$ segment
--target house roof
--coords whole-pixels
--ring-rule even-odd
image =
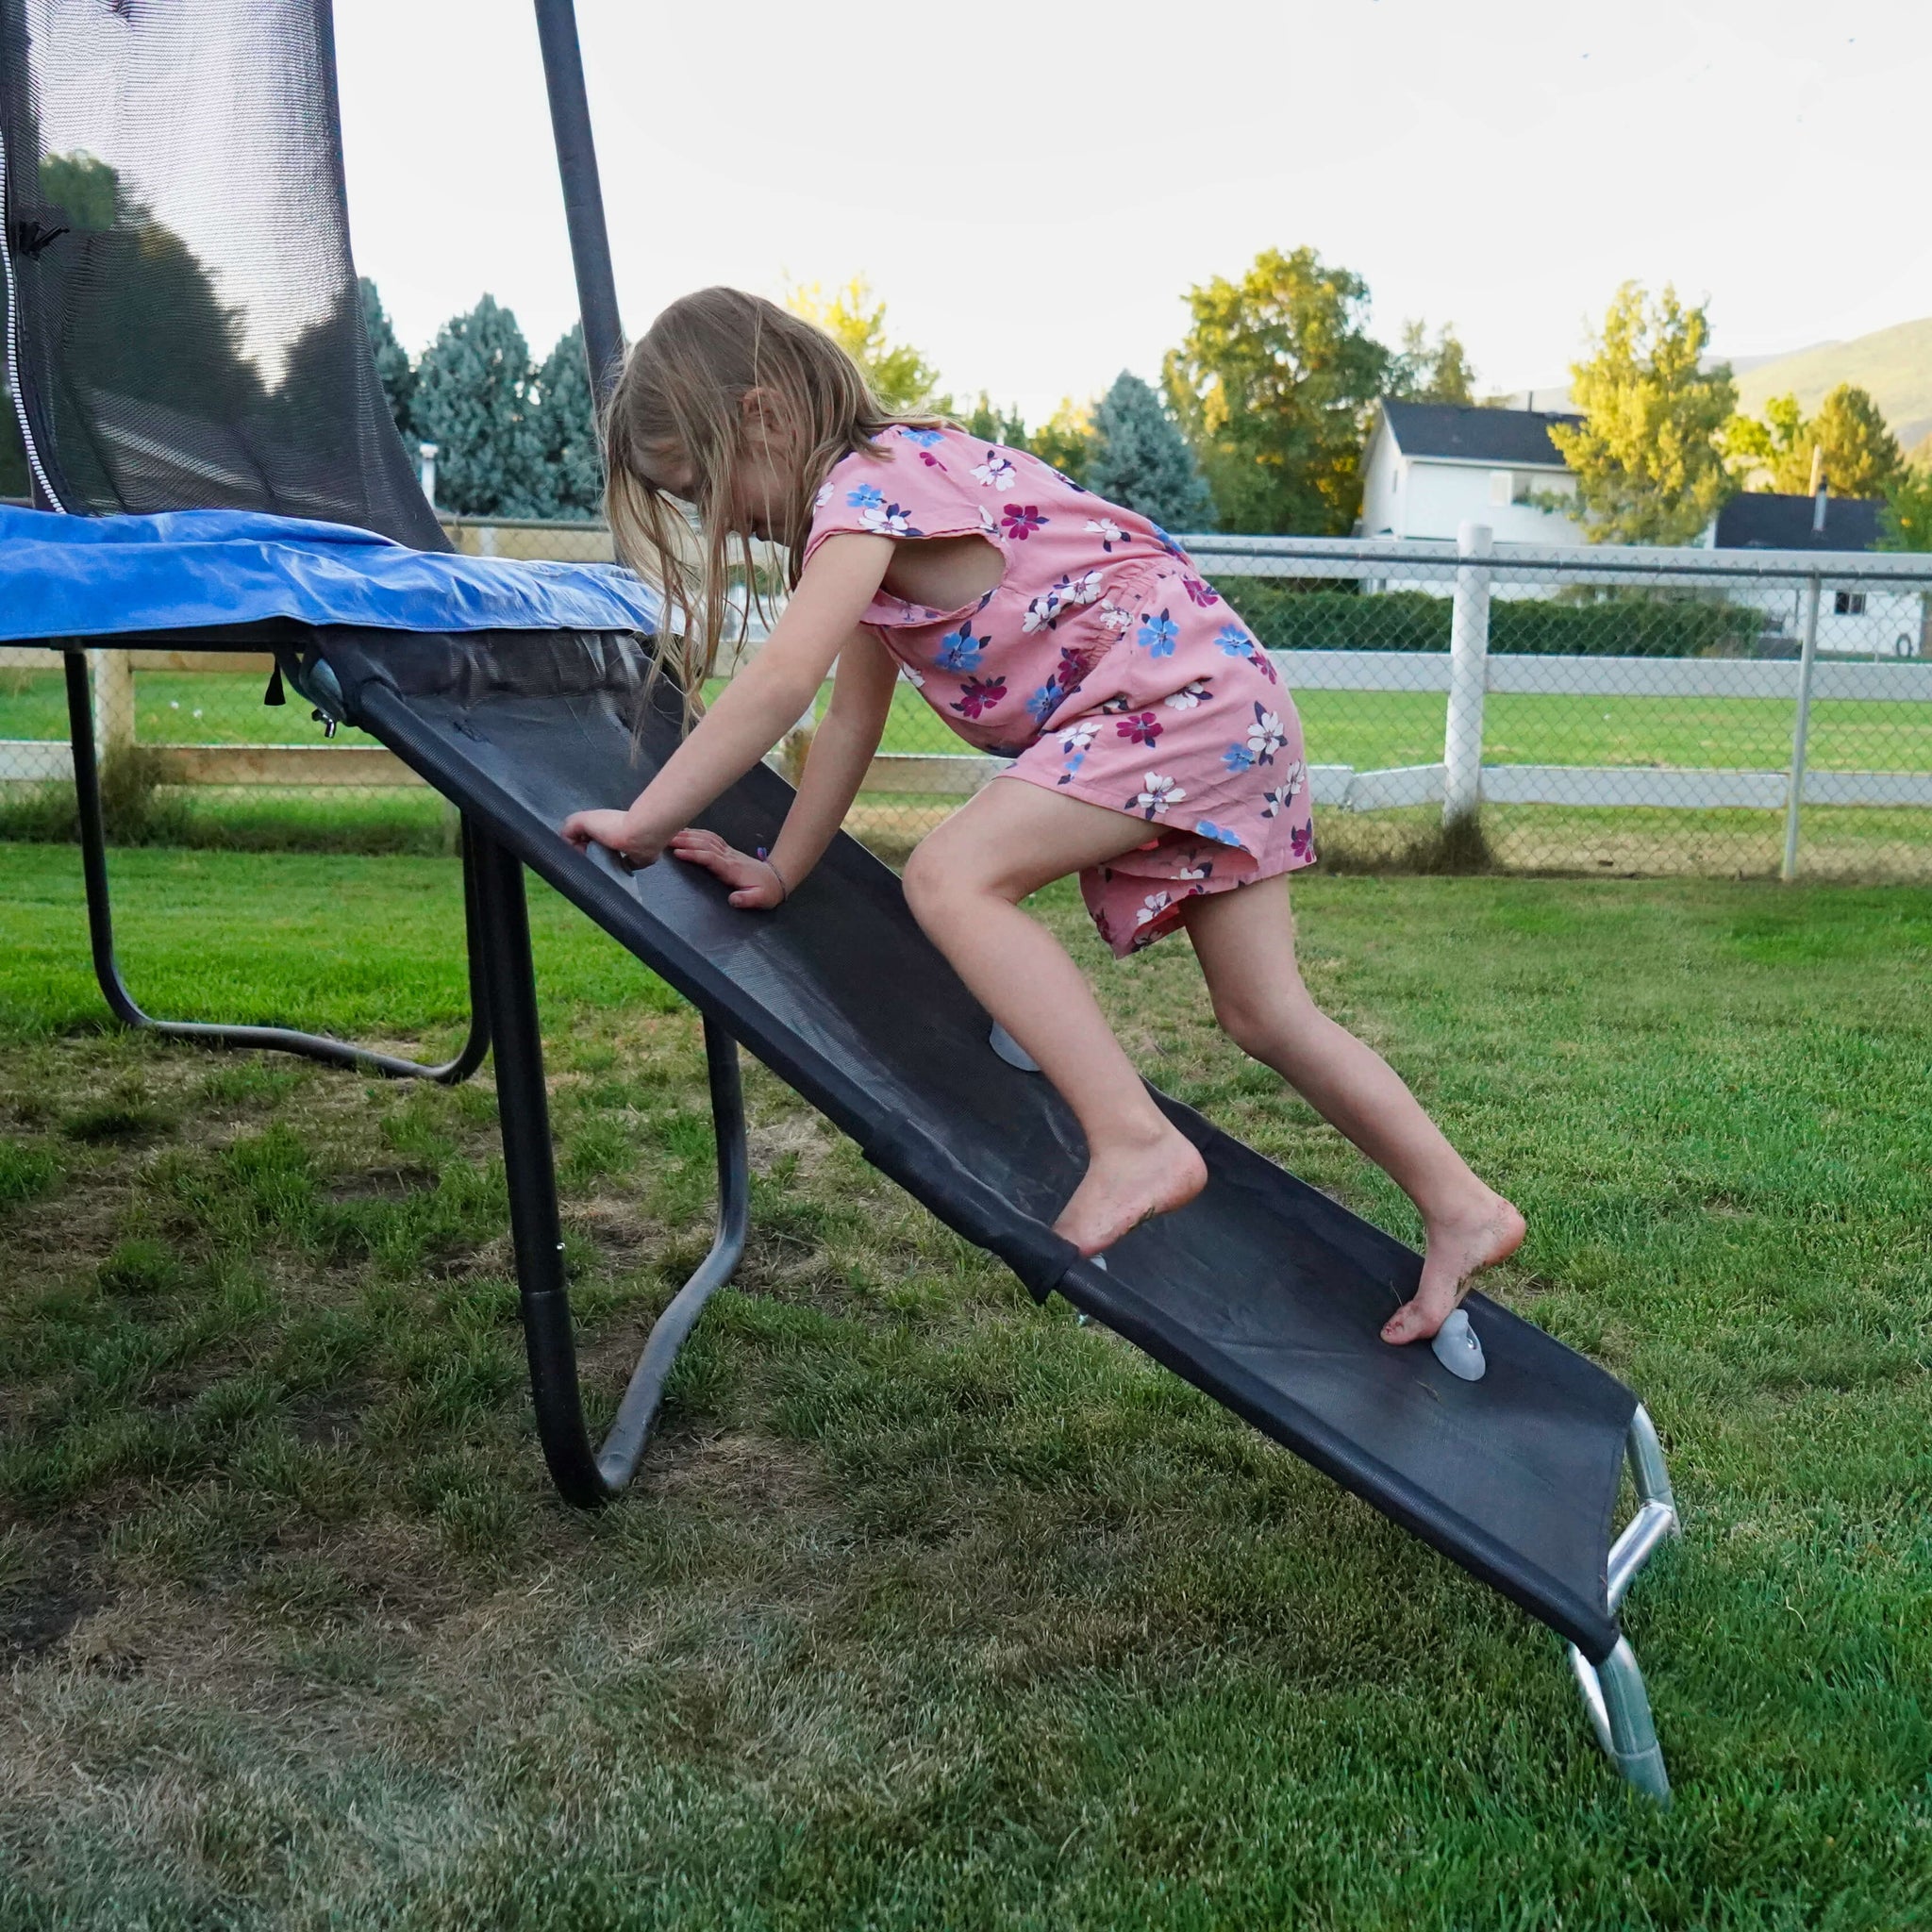
[[[1717,515],[1714,546],[1721,549],[1762,548],[1807,550],[1858,551],[1874,549],[1878,541],[1881,500],[1828,497],[1824,531],[1813,531],[1814,498],[1807,494],[1749,492],[1733,497]]]
[[[1398,448],[1406,456],[1502,467],[1564,469],[1564,460],[1548,436],[1551,425],[1582,423],[1583,417],[1571,413],[1383,400],[1380,408]]]

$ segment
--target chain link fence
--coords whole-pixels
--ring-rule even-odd
[[[1202,571],[1270,651],[1302,714],[1317,810],[1317,848],[1329,867],[1925,880],[1932,877],[1932,557],[1604,548],[1491,550],[1486,530],[1469,527],[1459,543],[1203,536],[1187,541]],[[269,660],[174,652],[90,652],[109,831],[121,841],[290,849],[430,852],[454,849],[455,814],[380,746],[350,730],[326,742],[299,702],[263,708]],[[848,824],[894,862],[1000,765],[965,749],[908,683],[900,686],[882,748]],[[60,660],[48,652],[0,651],[0,837],[71,837],[74,812]],[[609,561],[610,538],[602,525],[463,521],[447,525],[458,548],[472,555]],[[809,744],[809,717],[773,756],[794,774]]]

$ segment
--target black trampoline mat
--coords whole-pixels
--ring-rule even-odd
[[[775,913],[738,913],[709,874],[669,860],[632,875],[601,852],[580,856],[555,830],[575,808],[628,804],[676,741],[668,693],[635,730],[643,652],[631,639],[515,632],[437,639],[332,630],[314,647],[341,682],[351,715],[808,1098],[946,1223],[1007,1260],[1039,1296],[1056,1290],[1600,1658],[1617,1641],[1606,1596],[1606,1563],[1633,1393],[1594,1364],[1478,1293],[1467,1306],[1489,1363],[1482,1382],[1459,1382],[1422,1344],[1391,1349],[1376,1331],[1416,1282],[1416,1254],[1177,1104],[1161,1103],[1207,1156],[1211,1179],[1194,1204],[1135,1231],[1109,1251],[1106,1271],[1080,1261],[1049,1226],[1084,1168],[1084,1141],[1069,1110],[1041,1077],[1007,1065],[989,1045],[990,1020],[909,916],[895,874],[845,836]],[[760,766],[702,821],[746,850],[774,841],[791,789]]]

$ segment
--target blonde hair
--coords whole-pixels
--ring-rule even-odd
[[[940,419],[894,414],[881,406],[856,362],[829,335],[770,301],[718,286],[682,297],[662,311],[646,335],[630,348],[604,417],[607,512],[618,558],[663,591],[669,607],[657,668],[669,668],[682,688],[689,719],[699,708],[704,682],[713,672],[732,610],[728,593],[733,561],[742,568],[748,601],[758,593],[751,541],[741,534],[736,559],[730,553],[728,525],[736,475],[745,448],[744,395],[757,389],[772,395],[798,443],[799,461],[783,511],[792,542],[786,581],[795,587],[817,489],[835,463],[897,423],[927,427]],[[681,508],[649,473],[681,458],[690,465],[699,528],[695,540]]]

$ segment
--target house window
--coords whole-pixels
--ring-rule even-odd
[[[1834,609],[1836,615],[1842,616],[1866,614],[1866,592],[1840,590],[1835,593]]]

